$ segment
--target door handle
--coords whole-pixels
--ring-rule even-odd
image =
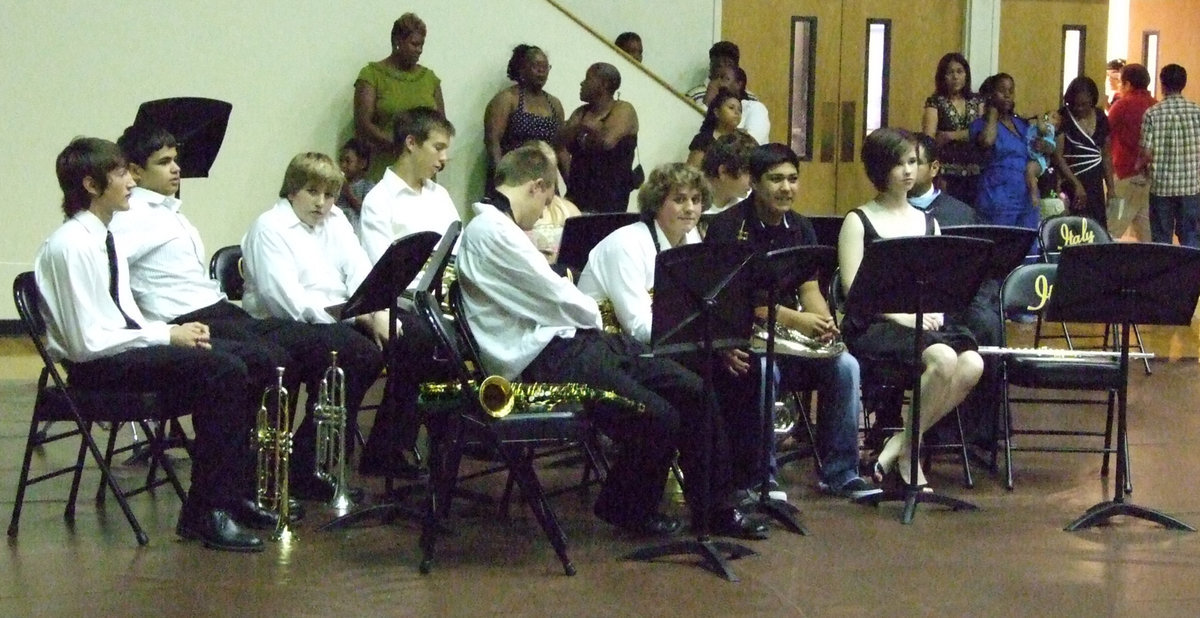
[[[822,163],[830,163],[834,162],[836,144],[837,128],[837,101],[829,101],[821,104],[821,114],[822,122],[821,135],[819,147],[819,161]]]
[[[848,101],[841,104],[840,134],[841,136],[841,151],[840,162],[853,162],[855,153],[855,130],[856,102],[852,101]]]

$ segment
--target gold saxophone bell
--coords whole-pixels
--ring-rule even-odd
[[[484,379],[478,389],[478,400],[483,409],[491,416],[495,418],[501,418],[508,415],[513,409],[515,403],[515,399],[511,382],[498,375],[493,375]]]
[[[486,413],[495,418],[501,418],[511,413],[535,413],[548,411],[561,403],[606,403],[637,413],[645,412],[644,404],[607,391],[576,383],[551,384],[547,383],[512,383],[499,375],[493,375],[484,379],[476,390],[479,403]],[[423,383],[420,387],[420,397],[423,402],[445,401],[460,396],[460,384],[456,382]]]
[[[345,456],[347,414],[346,403],[346,380],[344,372],[338,365],[338,351],[330,352],[330,365],[320,382],[317,402],[314,407],[315,433],[315,471],[318,476],[332,483],[334,487],[334,493],[327,505],[342,512],[354,506],[349,496]]]
[[[276,541],[291,539],[289,499],[289,465],[292,442],[291,421],[289,407],[289,394],[283,383],[284,367],[278,367],[276,384],[266,389],[262,395],[260,408],[257,414],[255,431],[252,437],[252,445],[256,451],[256,500],[259,507],[278,515],[278,524],[269,539]]]

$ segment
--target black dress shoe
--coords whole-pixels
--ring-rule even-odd
[[[246,498],[234,501],[225,505],[225,509],[233,518],[236,522],[245,527],[257,530],[272,530],[277,527],[279,519],[277,514],[267,509],[260,508],[255,500]]]
[[[224,505],[224,509],[242,526],[257,530],[274,530],[278,524],[278,515],[273,511],[259,507],[257,501],[253,499],[247,498]],[[303,519],[305,512],[303,505],[297,500],[289,498],[289,523],[295,523]]]
[[[242,552],[258,552],[263,550],[263,542],[256,536],[242,528],[227,511],[219,509],[191,510],[185,506],[176,529],[177,535],[186,540],[200,540],[205,547],[218,550]]]
[[[662,513],[653,513],[643,518],[614,516],[607,514],[601,509],[596,509],[595,513],[602,521],[618,527],[638,536],[670,536],[676,534],[681,529],[681,523],[678,519]]]
[[[722,508],[713,513],[708,532],[714,535],[753,540],[763,540],[769,537],[769,525],[762,519],[746,515],[737,508]]]

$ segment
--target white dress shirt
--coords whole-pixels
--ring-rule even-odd
[[[654,287],[655,262],[658,253],[647,225],[640,221],[617,229],[598,243],[591,251],[578,283],[579,290],[599,301],[608,299],[612,301],[617,319],[623,331],[639,341],[649,343],[652,329],[652,314],[650,290]],[[661,250],[672,248],[661,227],[653,222]],[[680,245],[696,243],[701,241],[698,231],[693,229],[685,236]]]
[[[180,316],[214,304],[227,298],[220,290],[218,282],[210,278],[204,246],[196,229],[180,211],[181,201],[137,186],[132,192],[129,211],[115,213],[109,228],[113,233],[117,244],[129,259],[130,285],[139,308],[149,318],[168,322]]]
[[[446,190],[431,180],[426,180],[419,189],[413,189],[389,167],[380,182],[367,193],[362,202],[361,223],[361,234],[362,244],[372,265],[378,261],[394,240],[407,235],[423,231],[432,231],[443,235],[452,222],[460,220],[458,211]]]
[[[596,302],[550,268],[546,259],[510,217],[490,204],[476,203],[474,207],[476,214],[461,235],[461,249],[457,259],[457,273],[462,286],[465,316],[477,340],[485,370],[511,380],[516,379],[554,337],[573,338],[576,329],[601,329],[601,319]]]
[[[46,323],[49,352],[54,359],[85,362],[113,355],[132,349],[170,343],[170,325],[160,321],[148,321],[138,309],[129,285],[129,273],[122,245],[116,241],[120,309],[109,294],[110,276],[106,244],[107,228],[91,211],[81,211],[65,222],[41,245],[34,262],[34,272],[42,300],[41,313]],[[142,328],[128,329],[121,309]]]
[[[738,128],[743,130],[757,141],[760,145],[769,143],[770,123],[768,109],[761,101],[746,99],[741,101],[742,105],[742,116]]]
[[[257,218],[241,241],[245,281],[243,308],[255,318],[278,317],[313,323],[334,323],[338,321],[324,308],[346,301],[368,274],[371,266],[349,222],[340,209],[334,206],[325,218],[312,228],[299,219],[287,198],[280,198],[273,207]]]

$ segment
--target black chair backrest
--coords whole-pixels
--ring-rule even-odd
[[[578,273],[585,267],[590,251],[603,239],[618,228],[638,221],[640,217],[639,213],[620,212],[616,213],[590,214],[569,218],[565,220],[558,258],[558,263],[562,264]]]
[[[34,344],[44,365],[41,383],[44,384],[46,377],[51,378],[59,389],[66,390],[66,383],[50,355],[44,339],[46,332],[46,325],[40,309],[41,298],[34,273],[29,271],[18,274],[14,281],[13,288],[14,300],[20,321]]]
[[[239,300],[243,299],[245,282],[242,267],[242,248],[236,244],[218,249],[213,255],[210,261],[210,277],[218,282],[223,293],[231,300]]]
[[[479,352],[479,348],[465,316],[461,284],[456,281],[451,284],[449,291],[449,306],[454,319],[456,329],[465,348],[466,358],[472,363],[472,379],[478,380],[483,378],[483,371]]]
[[[815,215],[806,217],[812,225],[816,234],[818,244],[828,246],[837,247],[841,228],[844,222],[844,216],[830,216]]]
[[[464,393],[471,389],[470,381],[477,379],[468,368],[464,360],[457,335],[447,323],[439,302],[433,293],[421,291],[416,293],[414,300],[414,311],[425,322],[434,338],[435,346],[439,349],[436,353],[437,358],[446,361],[455,373]]]
[[[1057,264],[1038,263],[1020,266],[1012,271],[1005,280],[1001,290],[1000,299],[1002,315],[1009,316],[1018,313],[1043,312],[1047,306],[1055,283]]]
[[[1049,263],[1057,263],[1059,255],[1064,247],[1082,244],[1099,244],[1113,242],[1106,228],[1097,221],[1088,217],[1076,215],[1063,215],[1046,219],[1039,226],[1038,235],[1042,260]]]

